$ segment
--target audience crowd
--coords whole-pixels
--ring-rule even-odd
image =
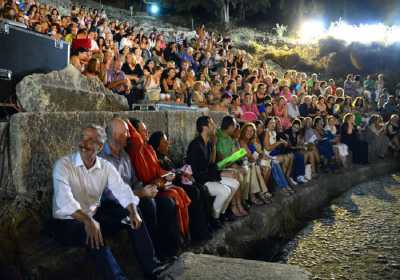
[[[299,186],[327,173],[336,173],[355,165],[373,163],[388,156],[389,152],[398,156],[400,149],[399,97],[385,88],[384,75],[367,75],[364,80],[360,75],[349,74],[341,87],[334,79],[323,80],[317,75],[289,70],[281,77],[262,62],[256,67],[250,67],[251,61],[245,51],[235,48],[229,39],[205,30],[204,26],[197,28],[194,38],[187,38],[183,33],[165,34],[154,29],[149,35],[125,22],[109,20],[104,12],[73,5],[70,15],[60,15],[56,8],[28,0],[21,2],[0,0],[1,17],[24,23],[29,28],[71,44],[71,64],[88,77],[98,79],[116,94],[125,95],[130,106],[135,103],[164,102],[193,105],[227,113],[218,127],[210,116],[201,116],[196,123],[197,135],[189,145],[184,163],[180,166],[170,160],[168,135],[162,131],[150,133],[142,120],[114,118],[105,129],[93,126],[84,129],[77,152],[59,160],[54,167],[54,191],[53,209],[55,238],[72,246],[83,246],[87,244],[94,249],[104,247],[102,236],[112,233],[121,227],[118,219],[128,224],[135,251],[139,256],[145,274],[153,276],[165,268],[163,264],[191,242],[209,240],[223,223],[249,215],[251,208],[271,203],[271,198],[276,195],[292,196]],[[98,263],[111,278],[121,272],[109,251],[93,250],[103,262]],[[246,156],[221,170],[216,164],[240,149],[244,149]],[[101,204],[97,213],[93,210],[101,199]],[[100,229],[99,222],[106,225]]]

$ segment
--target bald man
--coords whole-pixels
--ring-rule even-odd
[[[140,198],[139,208],[152,240],[158,256],[162,258],[167,258],[176,255],[177,249],[179,244],[175,244],[175,235],[179,236],[179,230],[178,226],[175,202],[170,198],[166,197],[156,196],[158,192],[157,186],[150,184],[145,186],[137,178],[128,154],[124,151],[129,137],[130,137],[128,127],[126,122],[119,118],[114,118],[108,125],[106,129],[107,136],[107,140],[102,151],[99,156],[109,161],[115,167],[126,184],[131,187],[135,195]],[[115,201],[111,192],[106,189],[103,195],[103,200],[108,201]]]
[[[110,162],[97,156],[98,152],[102,149],[106,138],[104,129],[95,125],[91,125],[83,129],[77,151],[60,159],[55,163],[53,171],[53,186],[54,190],[53,201],[53,214],[52,227],[54,238],[64,245],[74,247],[88,247],[90,254],[94,257],[97,267],[105,279],[127,279],[121,269],[102,236],[113,236],[121,230],[127,230],[132,242],[136,254],[145,274],[151,278],[157,278],[166,267],[161,265],[155,256],[151,240],[148,235],[136,207],[140,199],[133,193],[129,185],[124,182],[119,173]],[[114,203],[100,202],[102,194],[106,188],[114,198]]]

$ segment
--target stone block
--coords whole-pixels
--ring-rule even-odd
[[[58,112],[81,111],[123,111],[128,109],[126,97],[111,93],[98,78],[88,78],[84,76],[73,66],[69,64],[65,69],[58,71],[54,71],[47,74],[34,74],[26,76],[16,87],[16,93],[21,104],[24,110],[28,112]]]
[[[206,280],[212,280],[216,279],[223,280],[234,280],[238,279],[245,280],[304,280],[311,279],[311,274],[298,267],[290,265],[275,263],[271,263],[233,258],[225,258],[209,255],[200,254],[184,253],[180,258],[177,264],[171,269],[173,278],[177,280],[195,280],[199,279]]]
[[[113,116],[119,116],[123,118],[135,117],[144,121],[148,126],[151,131],[158,130],[167,130],[167,121],[165,112],[122,112],[118,113],[106,112],[65,112],[61,113],[20,113],[13,116],[10,123],[10,128],[12,163],[12,171],[15,188],[17,193],[26,195],[38,201],[49,199],[49,190],[51,190],[51,173],[54,162],[59,158],[77,149],[81,129],[91,123],[104,126],[111,120]]]

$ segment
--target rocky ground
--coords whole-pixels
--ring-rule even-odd
[[[305,268],[312,273],[315,279],[368,279],[391,280],[400,279],[400,183],[396,182],[389,175],[382,178],[366,183],[357,186],[334,201],[332,205],[323,211],[322,217],[308,224],[295,239],[288,243],[284,251],[283,261]]]

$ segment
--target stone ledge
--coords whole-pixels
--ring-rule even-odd
[[[176,267],[173,267],[171,275],[173,276],[175,280],[193,280],[197,279],[208,280],[237,280],[305,280],[310,279],[311,275],[306,271],[295,266],[275,263],[271,263],[233,258],[225,258],[209,255],[188,253],[184,253],[181,257]]]
[[[281,195],[274,196],[272,205],[252,208],[250,216],[225,225],[222,230],[217,233],[211,241],[196,247],[190,248],[192,252],[197,253],[239,258],[253,258],[259,254],[260,250],[266,250],[260,244],[269,237],[280,236],[297,226],[298,221],[303,219],[308,213],[325,205],[331,200],[356,185],[373,178],[399,170],[400,164],[398,160],[391,159],[366,166],[358,166],[341,174],[327,174],[308,184],[297,187],[297,193],[289,198]],[[175,271],[176,279],[306,279],[306,273],[298,273],[298,278],[293,278],[289,272],[298,269],[272,264],[230,259],[220,259],[210,256],[195,255],[191,253],[185,253],[181,259],[181,267]],[[97,279],[86,275],[95,275],[94,271],[89,269],[81,271],[86,273],[83,278],[76,278],[75,271],[71,270],[71,264],[87,261],[83,249],[71,249],[66,251],[58,247],[55,243],[44,239],[45,243],[37,244],[29,251],[34,253],[24,258],[25,270],[41,279],[53,279],[48,275],[55,276],[59,279],[71,279],[71,273],[74,279]],[[124,265],[123,267],[130,277],[140,279],[137,265],[128,265],[128,261],[135,264],[134,256],[127,250],[126,239],[122,241],[112,243],[114,251]],[[237,261],[241,264],[237,270],[231,269]],[[251,275],[253,269],[258,272]],[[266,272],[260,275],[260,269]],[[230,274],[229,271],[236,271]]]
[[[218,232],[211,241],[201,246],[198,246],[190,250],[196,253],[200,253],[223,256],[247,258],[251,259],[256,257],[263,248],[259,247],[260,243],[270,237],[286,237],[298,226],[298,222],[304,219],[307,214],[328,204],[331,200],[345,192],[354,186],[374,178],[400,170],[400,161],[397,159],[389,159],[365,166],[355,166],[349,170],[339,174],[325,174],[307,184],[296,187],[296,195],[288,197],[279,194],[274,197],[272,204],[264,206],[252,208],[249,216],[225,225],[222,231]]]

